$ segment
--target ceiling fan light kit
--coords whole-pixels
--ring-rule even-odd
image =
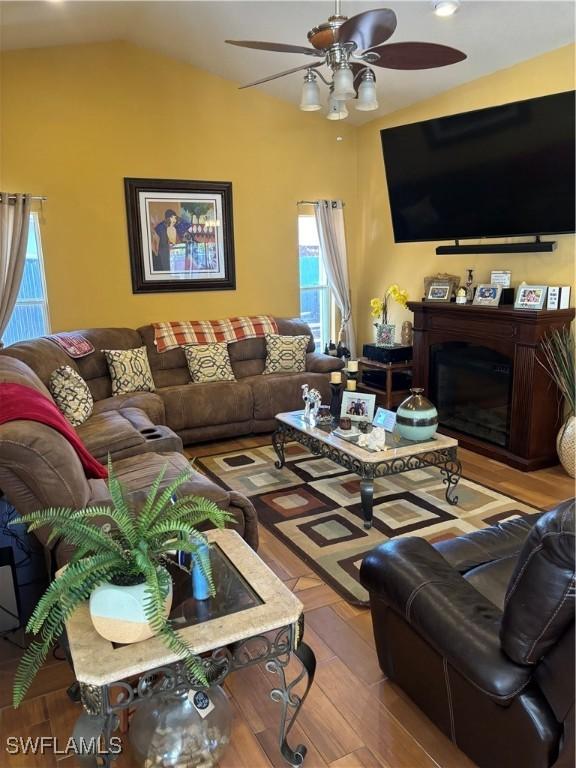
[[[341,120],[347,118],[349,114],[346,105],[346,103],[335,98],[334,93],[331,93],[329,98],[328,107],[328,111],[326,115],[327,119],[332,120]]]
[[[378,104],[376,95],[375,78],[371,70],[367,70],[358,88],[358,96],[355,108],[359,111],[372,111],[378,109]]]
[[[336,69],[333,75],[333,81],[334,95],[337,100],[342,101],[355,98],[356,94],[354,83],[354,76],[352,71],[347,64],[343,64]]]
[[[303,111],[317,111],[321,109],[320,98],[320,91],[316,77],[310,69],[306,75],[304,81],[301,98],[300,109]]]
[[[318,60],[258,80],[240,87],[245,88],[261,84],[306,69],[299,108],[304,111],[321,110],[318,77],[330,88],[327,118],[333,120],[345,119],[349,114],[345,101],[355,99],[357,111],[372,111],[378,109],[373,67],[401,70],[414,70],[436,68],[456,63],[465,59],[465,54],[451,47],[430,43],[409,42],[384,45],[396,30],[396,14],[391,9],[378,9],[362,12],[348,19],[340,13],[341,0],[335,0],[335,13],[324,23],[308,32],[308,40],[313,47],[258,41],[225,41],[230,44],[252,49],[305,54]],[[435,12],[441,15],[451,15],[459,7],[459,0],[433,0]],[[327,79],[317,68],[325,66],[330,70],[331,79]]]

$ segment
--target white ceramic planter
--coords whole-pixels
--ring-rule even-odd
[[[572,477],[575,478],[576,440],[576,416],[570,416],[563,425],[558,434],[556,443],[558,455],[561,463],[566,472]]]
[[[123,644],[138,642],[152,637],[155,633],[147,622],[144,607],[146,592],[146,584],[140,584],[129,586],[120,586],[109,583],[105,583],[96,588],[91,594],[89,606],[91,618],[96,631],[103,637],[112,642]],[[169,580],[169,590],[165,600],[165,614],[167,617],[171,609],[173,592],[170,578],[166,572]]]

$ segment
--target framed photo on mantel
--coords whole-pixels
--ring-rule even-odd
[[[232,208],[232,183],[226,182],[124,178],[133,293],[232,290],[236,288]]]
[[[518,286],[514,307],[515,309],[538,310],[543,309],[547,291],[547,286],[537,285],[524,285]]]
[[[502,285],[484,284],[477,286],[473,301],[473,305],[494,306],[498,306],[499,304],[502,291]]]

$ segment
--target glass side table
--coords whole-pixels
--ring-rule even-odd
[[[217,593],[214,598],[198,602],[192,597],[190,576],[177,569],[173,570],[174,598],[171,616],[175,626],[192,647],[204,669],[210,685],[220,684],[231,672],[262,663],[277,676],[277,686],[270,691],[271,700],[280,704],[279,747],[284,758],[290,766],[302,766],[306,753],[305,745],[290,748],[287,738],[313,681],[316,664],[314,653],[302,640],[304,627],[303,605],[234,530],[213,530],[206,533],[211,545],[211,558]],[[78,754],[75,759],[82,767],[110,766],[116,755],[111,747],[111,739],[119,724],[118,714],[160,693],[170,691],[179,693],[207,689],[192,677],[183,663],[156,637],[130,645],[116,645],[102,638],[93,628],[87,603],[80,606],[66,624],[71,656],[84,710],[76,722],[73,736]],[[289,683],[286,669],[293,655],[299,659],[301,670]],[[298,695],[294,689],[305,679],[304,691]]]

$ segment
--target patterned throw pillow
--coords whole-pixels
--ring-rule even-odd
[[[106,357],[112,384],[112,396],[139,391],[154,391],[155,387],[145,346],[136,349],[120,350],[102,350]]]
[[[303,372],[306,370],[306,351],[309,341],[309,336],[287,336],[281,335],[265,334],[267,353],[264,374],[290,373]]]
[[[48,383],[49,390],[55,402],[59,409],[74,427],[79,426],[87,420],[93,411],[93,398],[87,384],[75,370],[67,364],[56,369],[51,373]]]
[[[188,345],[183,347],[192,381],[196,383],[222,381],[234,381],[235,377],[231,365],[228,349],[228,345],[225,341],[203,345]]]

